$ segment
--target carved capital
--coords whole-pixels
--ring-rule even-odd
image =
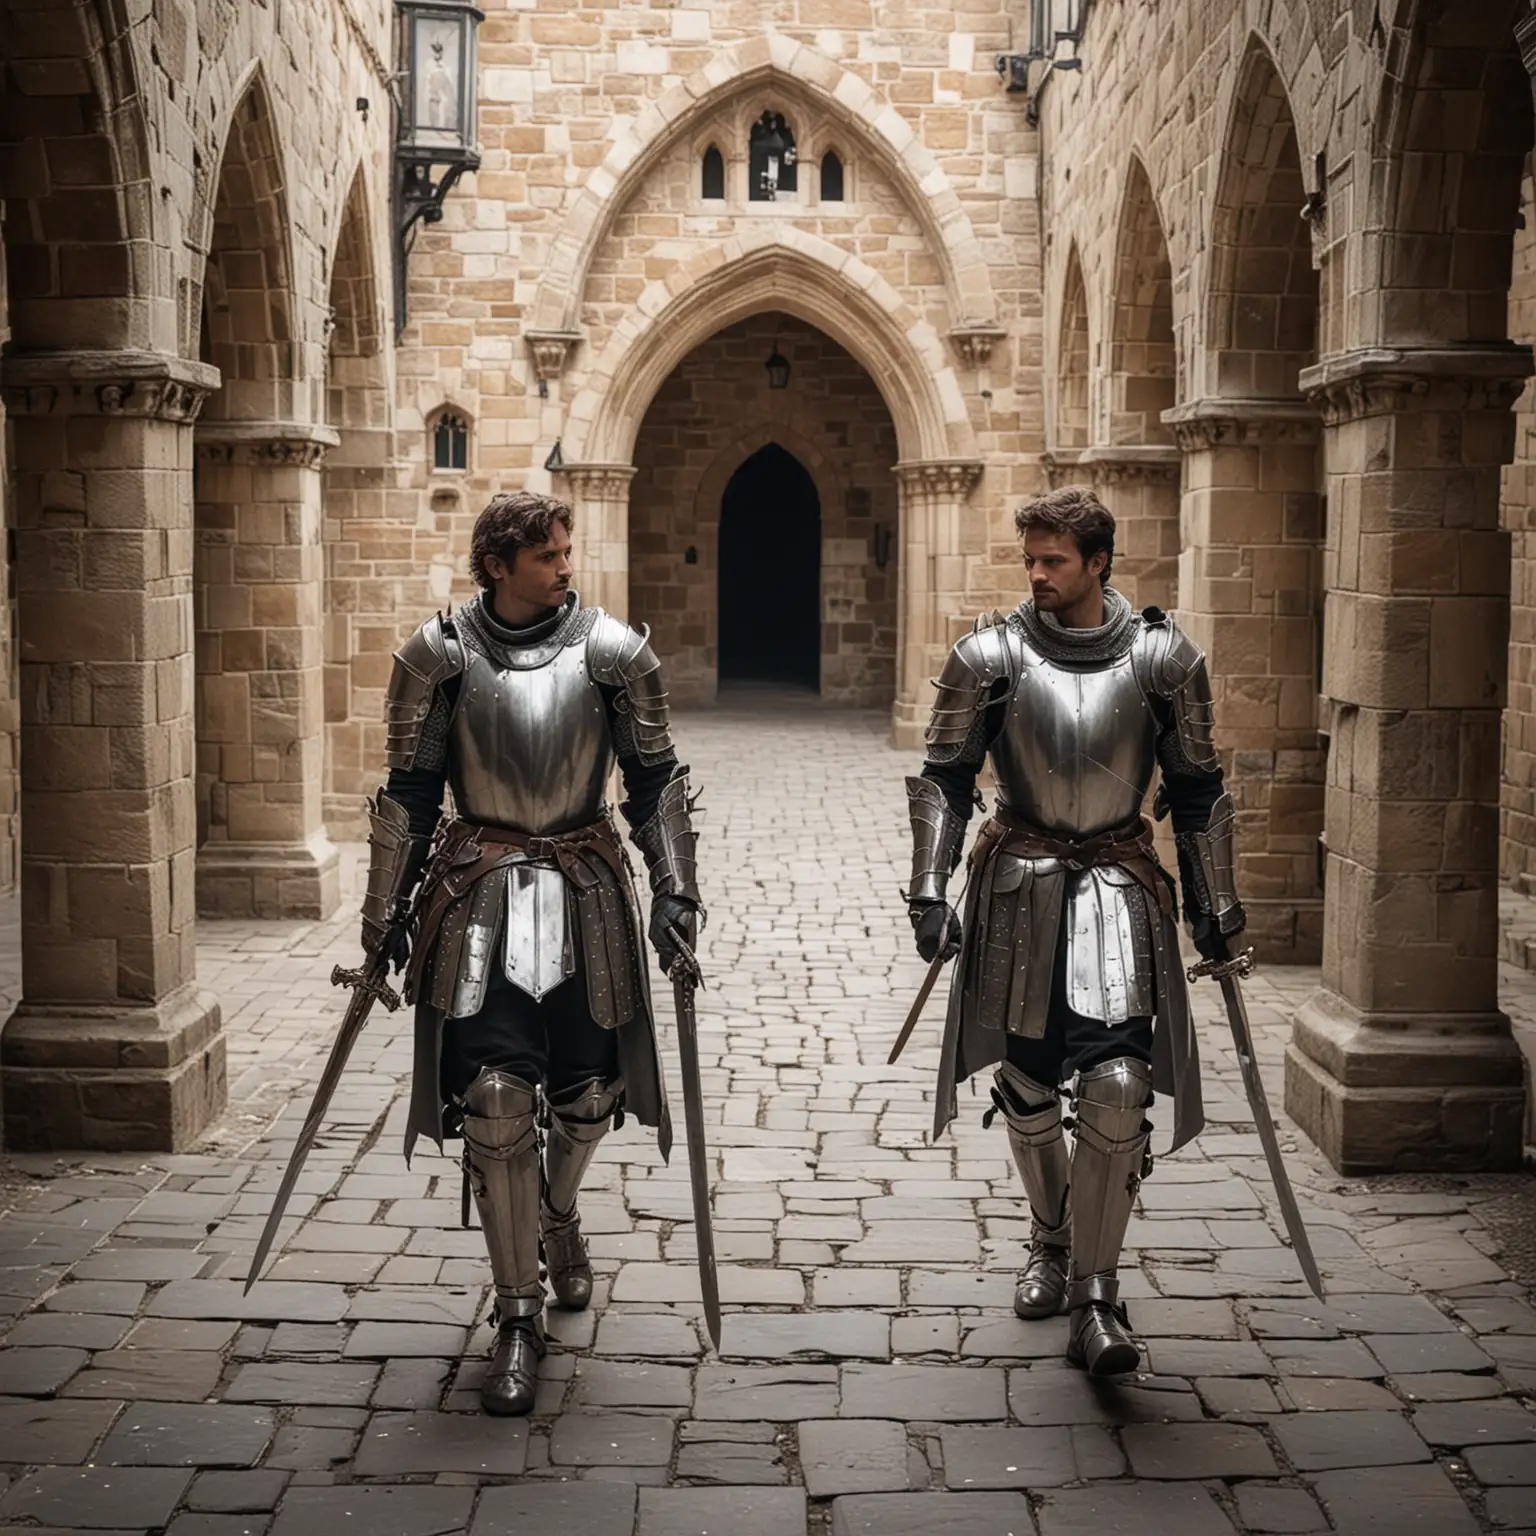
[[[1319,436],[1319,414],[1317,406],[1302,400],[1230,397],[1212,397],[1186,402],[1162,413],[1161,420],[1172,429],[1178,448],[1187,453],[1220,447],[1271,444],[1302,444],[1316,442]]]
[[[1364,418],[1413,411],[1507,411],[1519,397],[1533,370],[1532,349],[1527,345],[1504,343],[1478,346],[1364,348],[1326,358],[1300,375],[1301,387],[1330,426]]]
[[[1089,448],[1083,451],[1080,462],[1090,475],[1095,485],[1178,485],[1182,470],[1182,452],[1174,445],[1150,444],[1140,445],[1128,444]]]
[[[263,421],[235,422],[220,421],[200,424],[195,434],[195,454],[198,461],[210,464],[269,468],[290,467],[320,469],[328,450],[341,441],[336,430],[323,424]]]
[[[951,345],[961,362],[971,368],[978,368],[987,363],[995,344],[1005,339],[1008,334],[1006,328],[991,322],[969,322],[951,329],[948,334]]]
[[[220,373],[215,367],[172,355],[145,351],[71,350],[14,353],[0,362],[0,380],[7,411],[14,416],[83,415],[156,419],[182,424],[195,421],[208,395],[220,388]]]
[[[635,466],[617,463],[576,463],[561,465],[554,473],[564,477],[575,495],[585,502],[622,501],[627,498],[629,485],[636,472]]]
[[[581,331],[529,331],[524,334],[533,358],[536,376],[542,381],[551,381],[560,378],[570,353],[583,338]]]
[[[985,466],[978,460],[920,460],[896,464],[894,469],[905,498],[957,501],[966,499],[979,481]]]
[[[1050,487],[1055,490],[1065,484],[1078,483],[1083,477],[1081,466],[1085,450],[1076,448],[1048,449],[1041,457],[1041,463]]]

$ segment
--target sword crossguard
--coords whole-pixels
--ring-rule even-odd
[[[382,973],[376,973],[372,967],[347,968],[336,964],[331,975],[332,985],[369,995],[389,1012],[395,1012],[401,1005],[401,997],[385,979]]]
[[[1189,981],[1193,982],[1206,977],[1220,981],[1232,977],[1245,978],[1252,974],[1255,967],[1255,950],[1250,946],[1225,960],[1207,958],[1188,968],[1186,974]]]

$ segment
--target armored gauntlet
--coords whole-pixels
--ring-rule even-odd
[[[691,948],[696,945],[700,900],[696,877],[697,836],[691,820],[686,767],[679,766],[663,789],[653,816],[631,834],[647,865],[653,896],[649,934],[663,972],[669,971],[677,953],[667,933],[674,928]]]
[[[1230,794],[1223,792],[1212,807],[1205,830],[1179,833],[1175,838],[1185,899],[1185,914],[1199,952],[1208,958],[1226,958],[1229,941],[1243,930],[1247,918],[1237,894],[1235,879],[1235,813]]]
[[[400,927],[408,911],[410,896],[427,862],[431,839],[411,834],[407,809],[381,790],[368,806],[370,829],[369,842],[370,862],[367,887],[361,909],[362,939],[365,950],[372,955],[387,941],[396,951],[391,958],[403,961]]]

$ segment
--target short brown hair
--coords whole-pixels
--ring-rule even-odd
[[[1114,518],[1090,486],[1068,485],[1040,494],[1023,503],[1015,512],[1015,526],[1021,539],[1032,529],[1071,535],[1085,564],[1096,553],[1104,552],[1108,558],[1100,575],[1101,583],[1107,584],[1111,574],[1116,524]]]
[[[511,567],[519,549],[544,544],[550,539],[554,524],[558,522],[570,533],[573,529],[573,513],[569,506],[556,498],[528,491],[496,494],[478,517],[472,535],[470,558],[471,573],[481,588],[490,589],[495,585],[485,563],[488,556],[495,556]]]

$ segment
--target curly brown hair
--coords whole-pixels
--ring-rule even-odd
[[[1090,486],[1068,485],[1032,497],[1015,511],[1015,526],[1021,540],[1032,529],[1072,536],[1085,563],[1096,553],[1104,552],[1108,558],[1100,575],[1101,584],[1107,584],[1111,575],[1116,525],[1114,518]]]
[[[469,560],[471,573],[481,587],[489,591],[495,584],[485,564],[487,557],[495,555],[511,569],[518,550],[543,544],[548,541],[557,521],[569,532],[573,531],[574,520],[571,507],[556,498],[528,491],[496,494],[478,517],[473,530]]]

